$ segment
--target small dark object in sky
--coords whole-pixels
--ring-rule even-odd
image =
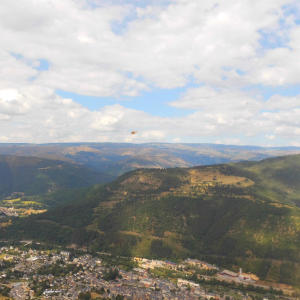
[[[136,131],[131,131],[131,134],[134,135],[138,132]]]

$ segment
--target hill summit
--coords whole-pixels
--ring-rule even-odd
[[[160,169],[140,169],[124,174],[112,183],[99,187],[90,188],[81,200],[76,203],[51,210],[44,214],[17,221],[2,231],[4,235],[67,244],[76,244],[96,251],[102,250],[124,255],[175,259],[186,257],[204,258],[210,261],[227,266],[241,265],[246,270],[258,274],[260,278],[295,284],[300,280],[300,207],[300,155],[269,159],[258,162],[248,162],[186,168]]]

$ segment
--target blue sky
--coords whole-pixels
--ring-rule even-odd
[[[59,90],[56,91],[56,94],[65,98],[70,98],[79,103],[83,106],[91,110],[98,110],[105,106],[120,104],[126,107],[131,109],[140,110],[152,115],[163,117],[170,117],[174,116],[178,117],[183,116],[190,114],[193,110],[184,109],[186,110],[179,109],[175,107],[170,106],[169,103],[178,99],[184,92],[187,88],[177,88],[175,89],[153,89],[150,91],[142,92],[140,95],[132,97],[128,96],[118,97],[120,98],[110,97],[99,97],[87,96]]]
[[[188,87],[183,88],[169,89],[154,89],[150,91],[144,92],[137,96],[132,97],[128,96],[118,97],[120,98],[112,97],[99,97],[82,95],[57,89],[56,94],[62,97],[71,99],[92,111],[98,110],[106,106],[117,104],[120,104],[128,108],[143,111],[152,115],[164,117],[176,117],[185,116],[193,112],[193,109],[179,109],[170,105],[169,103],[178,100],[184,93]],[[275,95],[288,96],[296,96],[300,94],[300,86],[298,85],[283,87],[276,87],[255,85],[253,86],[248,86],[244,88],[245,91],[259,95],[266,101]]]

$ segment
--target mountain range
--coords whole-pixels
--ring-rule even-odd
[[[15,218],[12,224],[1,229],[0,235],[8,239],[32,239],[40,241],[87,248],[93,251],[108,251],[120,255],[124,255],[174,259],[189,257],[204,259],[226,267],[236,268],[241,265],[244,270],[258,274],[259,278],[297,285],[300,280],[300,155],[291,155],[283,157],[266,159],[258,162],[245,162],[182,168],[139,169],[125,173],[112,182],[105,185],[98,185],[73,193],[73,201],[50,209],[45,213],[24,218]]]
[[[161,168],[184,167],[190,167],[198,165],[207,165],[241,161],[246,160],[259,160],[271,157],[287,155],[300,153],[300,147],[280,147],[274,148],[250,146],[242,146],[210,144],[148,143],[143,144],[123,143],[58,143],[56,144],[0,144],[0,154],[6,154],[20,156],[30,156],[65,161],[82,165],[104,174],[110,178],[114,178],[131,170],[139,168]]]

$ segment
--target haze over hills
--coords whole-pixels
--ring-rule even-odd
[[[82,193],[76,202],[50,210],[46,213],[23,219],[17,219],[12,225],[1,229],[1,235],[6,238],[27,238],[68,245],[73,244],[96,251],[109,251],[117,254],[167,258],[193,257],[202,258],[226,266],[242,265],[245,270],[258,274],[260,278],[296,285],[300,279],[300,207],[300,155],[268,159],[258,162],[246,162],[187,168],[157,169],[140,169],[126,173],[113,182],[104,186],[96,186]]]
[[[0,65],[0,300],[49,299],[106,299],[271,300],[300,300],[300,0],[261,1],[139,0],[0,0]]]
[[[78,163],[111,176],[115,177],[133,169],[142,168],[159,168],[182,167],[189,167],[199,165],[206,165],[240,161],[243,160],[258,160],[270,157],[300,153],[300,148],[292,147],[267,148],[252,146],[242,146],[211,144],[181,144],[159,143],[133,144],[127,143],[60,143],[56,144],[0,144],[0,154],[6,154],[22,156],[32,156],[66,161]]]
[[[46,200],[45,194],[51,195],[58,191],[75,188],[81,188],[93,185],[99,183],[107,182],[110,178],[104,174],[80,165],[68,162],[34,157],[26,157],[10,155],[0,155],[0,200],[9,197],[12,203],[14,197],[11,194],[17,195],[15,198],[22,197],[26,197],[39,202]],[[29,203],[33,204],[30,200]]]

